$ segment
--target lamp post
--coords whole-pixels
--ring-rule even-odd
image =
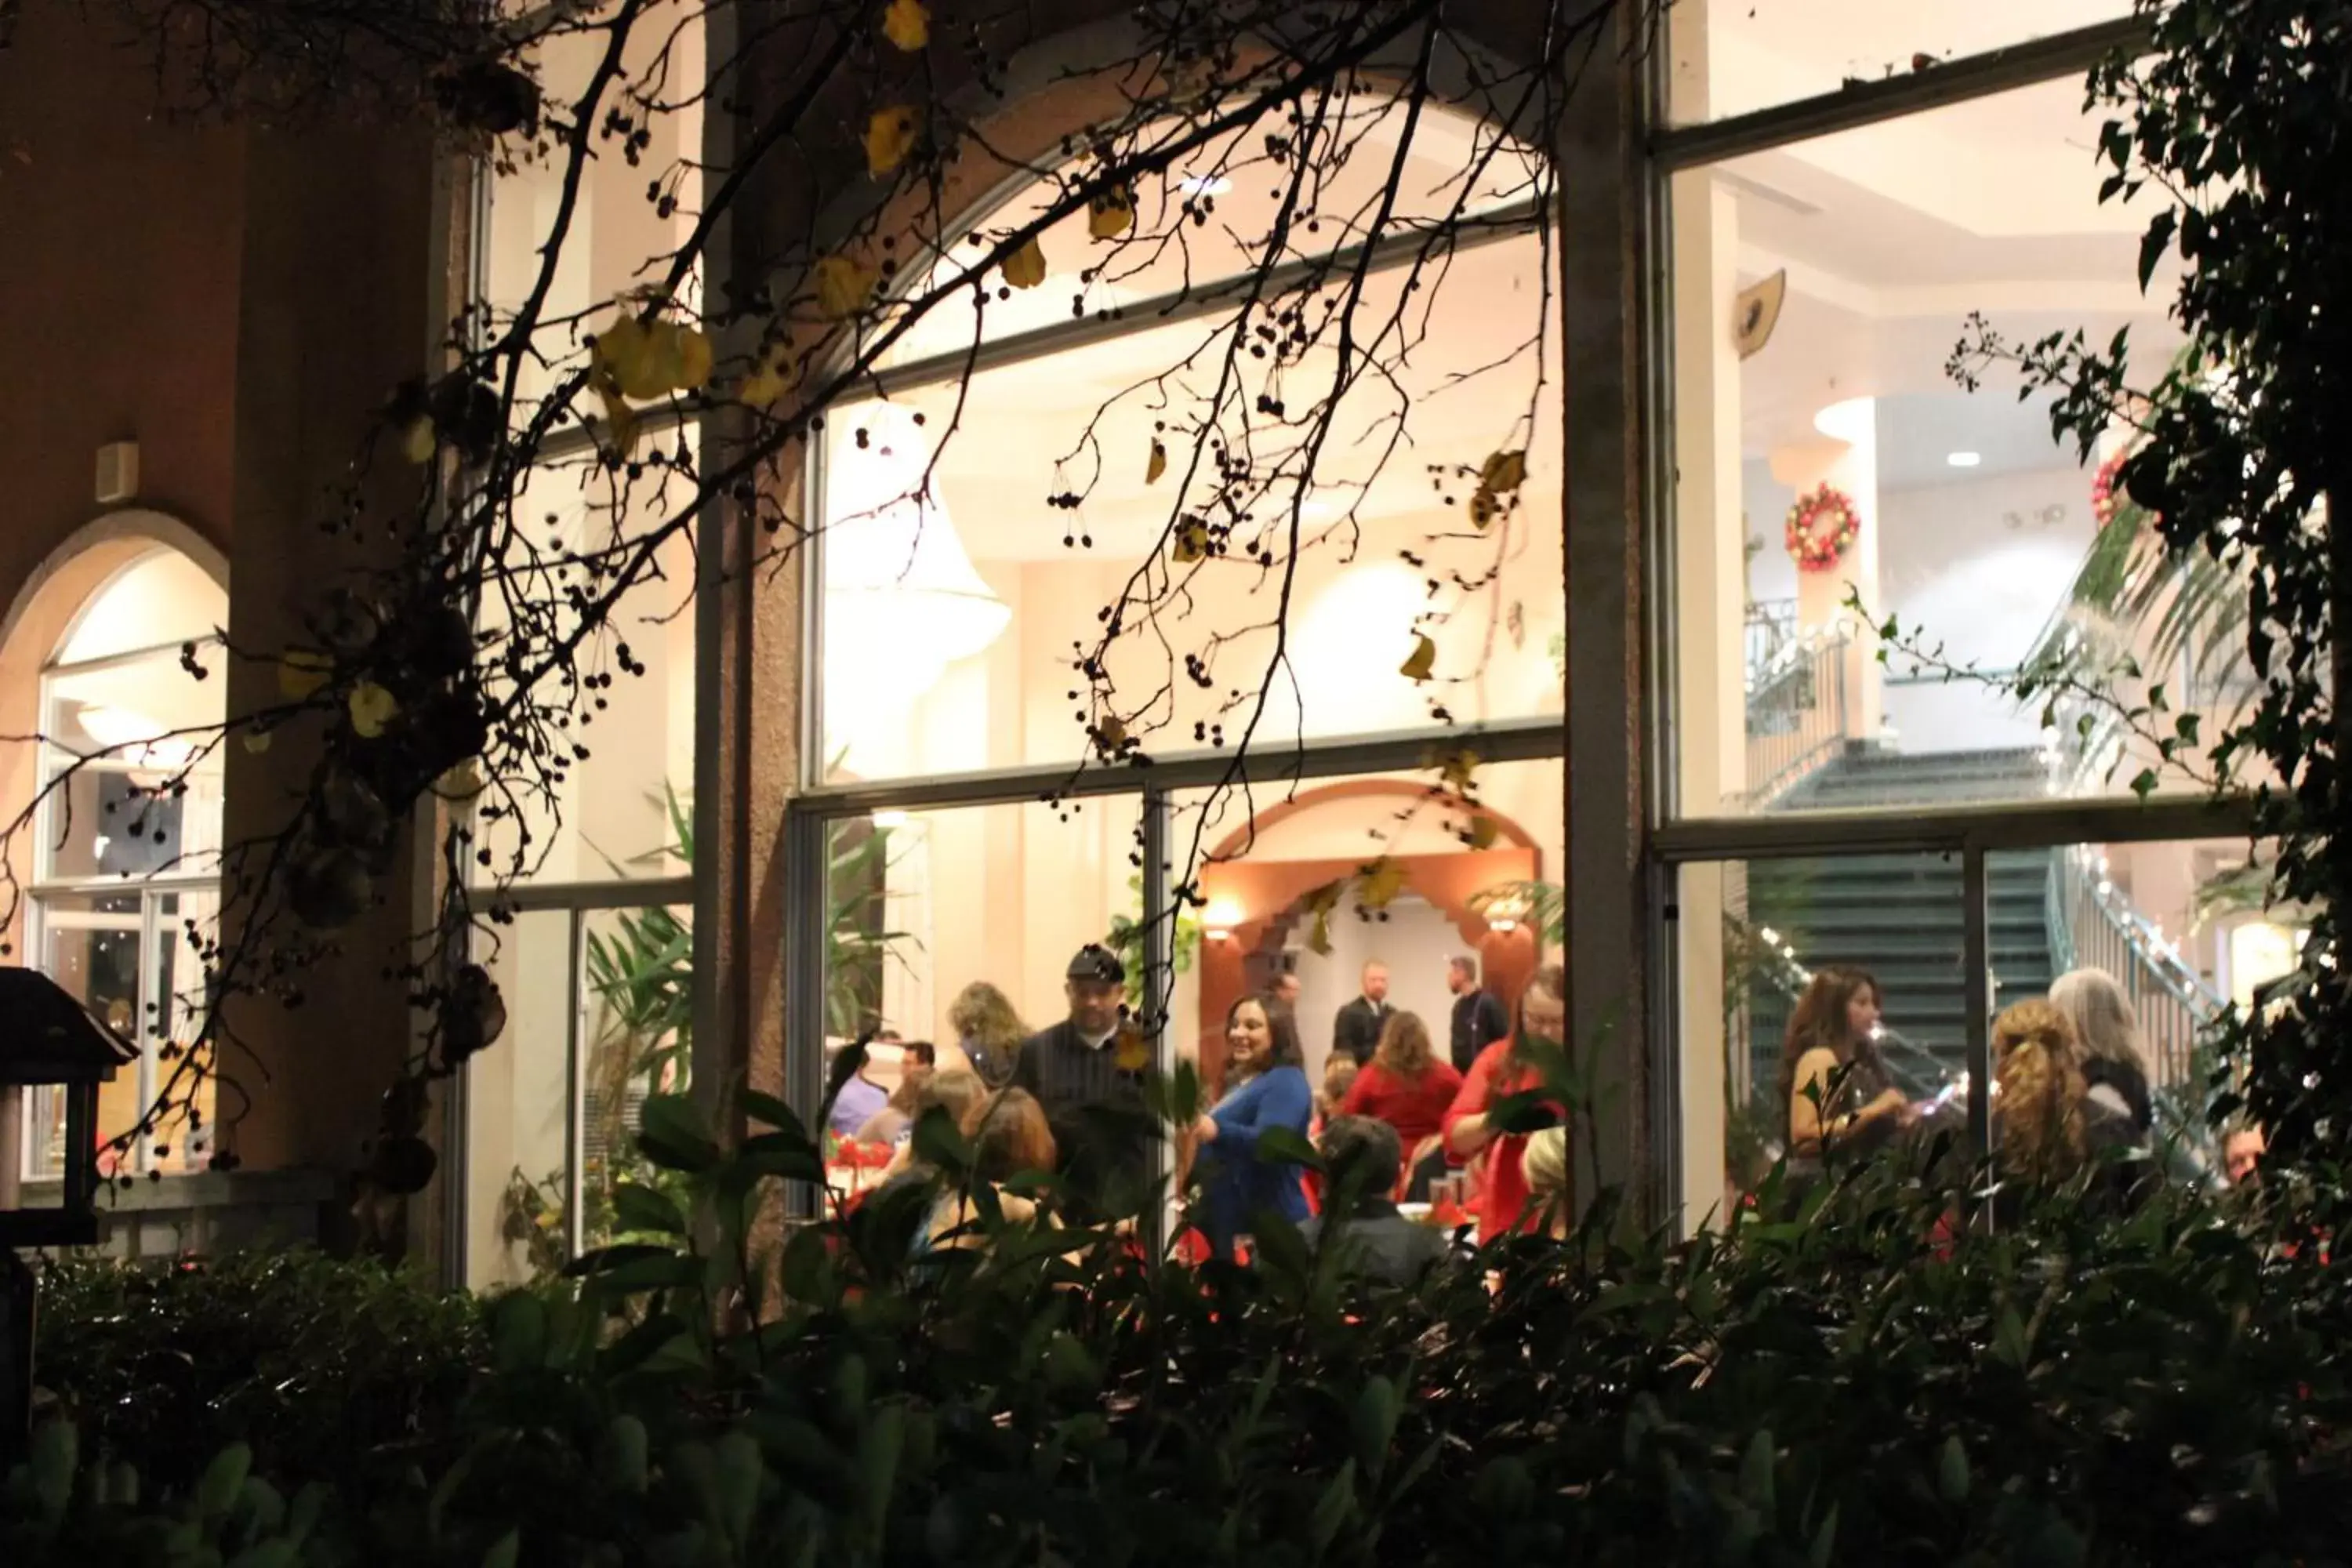
[[[100,1233],[95,1205],[97,1117],[99,1088],[137,1059],[137,1048],[107,1027],[48,976],[19,967],[0,967],[0,1471],[19,1456],[28,1435],[33,1382],[33,1348],[37,1279],[17,1255],[17,1249],[94,1245]],[[53,1086],[65,1095],[66,1149],[62,1201],[55,1209],[26,1209],[21,1188],[26,1089]]]

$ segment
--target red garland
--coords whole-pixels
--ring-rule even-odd
[[[1859,513],[1851,497],[1825,482],[1808,494],[1801,496],[1789,510],[1786,525],[1786,548],[1801,571],[1822,572],[1832,569],[1855,542],[1860,532]]]

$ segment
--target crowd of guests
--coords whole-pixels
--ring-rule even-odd
[[[2158,1124],[2155,1094],[2134,1010],[2118,982],[2101,969],[2084,968],[2060,976],[2044,997],[2020,1001],[1999,1013],[1991,1026],[1990,1103],[2000,1170],[2021,1186],[2057,1187],[2089,1173],[2088,1189],[2099,1197],[2126,1205],[2161,1181],[2210,1179],[2193,1153]],[[1780,1098],[1786,1110],[1785,1151],[1799,1185],[1815,1177],[1830,1155],[1865,1160],[1906,1136],[1966,1115],[1960,1083],[1935,1097],[1915,1100],[1895,1082],[1879,1045],[1884,994],[1875,977],[1857,967],[1832,965],[1816,971],[1792,1014],[1783,1048]],[[2263,1149],[2260,1130],[2242,1126],[2224,1140],[2224,1166],[2231,1185],[2252,1180]]]
[[[1319,1084],[1310,1083],[1297,1015],[1295,976],[1235,1000],[1223,1020],[1225,1065],[1215,1102],[1172,1133],[1173,1163],[1205,1253],[1229,1258],[1244,1253],[1258,1215],[1272,1215],[1313,1228],[1338,1222],[1375,1273],[1411,1272],[1446,1249],[1448,1236],[1417,1217],[1439,1179],[1463,1178],[1465,1205],[1483,1237],[1543,1226],[1556,1190],[1542,1187],[1541,1170],[1566,1171],[1564,1132],[1547,1142],[1490,1125],[1495,1102],[1536,1082],[1524,1040],[1559,1041],[1565,1028],[1564,981],[1557,966],[1539,972],[1526,989],[1516,1021],[1477,983],[1475,961],[1459,957],[1448,964],[1456,1001],[1445,1055],[1419,1015],[1389,1005],[1385,968],[1366,966],[1361,994],[1339,1012]],[[1125,968],[1116,953],[1092,943],[1075,955],[1065,974],[1066,1016],[1049,1027],[1029,1033],[1003,993],[982,982],[966,988],[949,1011],[959,1037],[952,1047],[877,1036],[877,1046],[897,1048],[898,1078],[887,1087],[863,1066],[837,1089],[827,1127],[844,1142],[897,1146],[875,1192],[934,1184],[914,1151],[913,1128],[935,1109],[961,1129],[973,1156],[972,1179],[996,1189],[1024,1172],[1049,1173],[1064,1215],[1089,1222],[1134,1215],[1151,1194],[1152,1142],[1162,1135],[1144,1100],[1150,1050],[1127,1015]],[[971,1195],[941,1191],[916,1241],[920,1253],[964,1244],[975,1231]],[[1296,1157],[1309,1143],[1326,1152],[1325,1168],[1351,1173],[1328,1190]],[[1033,1218],[1034,1204],[1004,1193],[996,1206],[1010,1218]],[[1349,1212],[1334,1217],[1320,1210],[1343,1196]],[[1528,1151],[1554,1146],[1549,1167]]]

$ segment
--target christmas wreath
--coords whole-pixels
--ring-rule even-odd
[[[1855,542],[1860,531],[1860,516],[1851,497],[1825,482],[1808,494],[1800,496],[1788,511],[1785,545],[1801,571],[1820,572],[1832,569]]]

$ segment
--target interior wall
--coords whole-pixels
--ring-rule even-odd
[[[1318,1086],[1332,1046],[1337,1013],[1360,994],[1364,964],[1377,961],[1387,966],[1390,978],[1389,1002],[1393,1007],[1420,1015],[1441,1055],[1447,1049],[1452,996],[1447,988],[1447,961],[1465,946],[1452,920],[1423,898],[1402,898],[1390,907],[1386,921],[1365,921],[1349,912],[1331,921],[1332,952],[1322,956],[1300,947],[1294,955],[1302,987],[1297,1014],[1310,1081]]]

